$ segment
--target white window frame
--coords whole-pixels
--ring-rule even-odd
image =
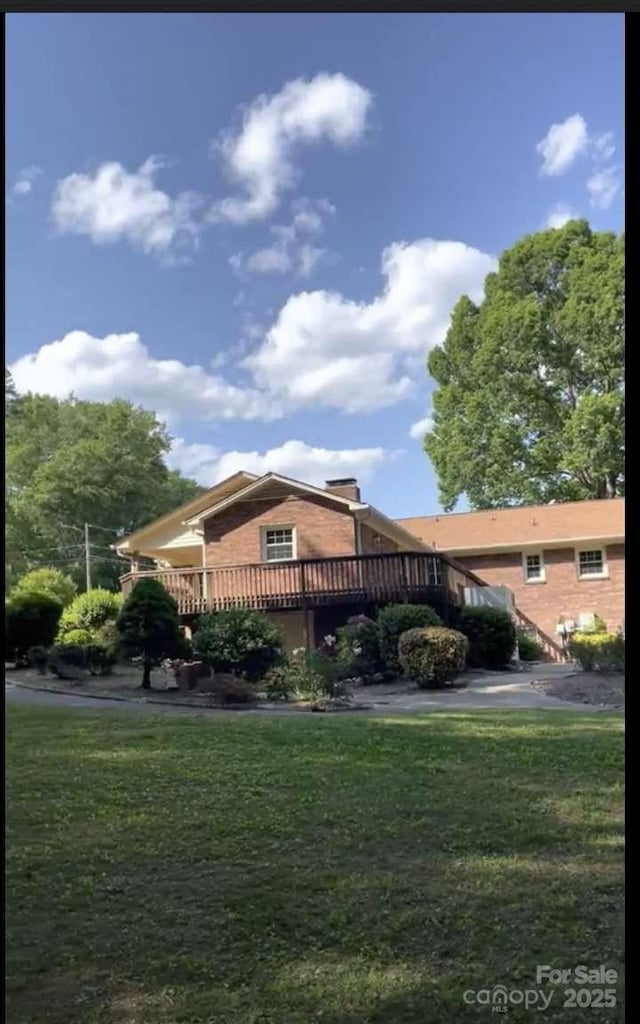
[[[546,568],[542,549],[535,551],[527,551],[522,554],[523,575],[525,584],[532,585],[546,583]],[[540,575],[534,578],[529,578],[527,560],[530,557],[538,557],[540,561]]]
[[[579,581],[592,580],[600,580],[609,578],[608,565],[607,560],[606,547],[585,547],[580,549],[576,549],[575,553],[576,575]],[[580,555],[594,551],[599,551],[602,559],[602,570],[597,573],[581,573]]]
[[[260,527],[261,535],[261,558],[262,562],[269,564],[292,561],[297,559],[297,538],[295,525],[290,523],[272,524]],[[267,534],[279,530],[290,530],[292,537],[292,556],[283,558],[267,558]]]

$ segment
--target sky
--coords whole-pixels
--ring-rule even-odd
[[[463,293],[480,302],[486,275],[517,238],[581,215],[598,231],[623,229],[623,14],[129,14],[10,14],[6,19],[6,357],[19,390],[104,401],[121,396],[158,412],[174,438],[167,463],[208,486],[240,469],[278,472],[319,485],[329,478],[357,476],[365,498],[391,516],[425,515],[439,511],[437,480],[423,449],[434,385],[426,370],[427,353],[445,339],[451,309]]]

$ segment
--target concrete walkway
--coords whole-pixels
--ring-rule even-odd
[[[466,688],[453,691],[421,691],[405,687],[379,685],[360,688],[353,693],[356,702],[369,705],[368,714],[416,713],[436,710],[525,709],[576,710],[592,712],[604,709],[597,706],[561,701],[539,692],[531,685],[532,681],[566,676],[571,669],[565,665],[540,665],[526,671],[498,673],[470,678]],[[100,709],[151,714],[221,715],[250,714],[301,714],[299,710],[283,705],[267,708],[248,708],[242,712],[211,708],[196,708],[158,703],[146,703],[53,693],[18,685],[8,678],[5,684],[5,703],[29,706]]]
[[[495,673],[470,678],[465,688],[451,691],[419,691],[383,693],[384,688],[368,687],[358,691],[358,697],[373,703],[376,710],[399,711],[457,710],[518,708],[523,709],[565,709],[591,711],[599,710],[598,706],[562,701],[548,696],[533,688],[532,682],[544,679],[557,679],[569,674],[571,667],[566,665],[554,665],[540,664],[533,668],[518,672]]]

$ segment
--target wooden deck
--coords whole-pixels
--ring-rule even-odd
[[[242,607],[260,610],[310,608],[343,603],[382,603],[394,601],[417,601],[462,604],[462,587],[477,584],[478,580],[441,555],[412,552],[394,554],[366,555],[218,567],[147,571],[127,574],[120,579],[123,593],[128,594],[138,579],[157,578],[177,601],[179,612],[184,615]]]

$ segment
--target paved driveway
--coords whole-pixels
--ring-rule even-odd
[[[541,665],[532,670],[471,678],[465,689],[454,691],[420,691],[398,686],[375,686],[358,689],[354,695],[358,701],[371,705],[370,713],[401,713],[437,710],[458,710],[518,708],[523,709],[568,709],[594,712],[598,707],[561,701],[540,693],[531,685],[531,681],[567,675],[567,666]],[[214,709],[197,709],[159,703],[128,702],[39,691],[16,685],[9,679],[5,685],[5,702],[33,706],[100,709],[135,713],[205,715],[236,714],[239,712]],[[297,710],[282,706],[270,709],[247,709],[243,714],[300,714]]]

